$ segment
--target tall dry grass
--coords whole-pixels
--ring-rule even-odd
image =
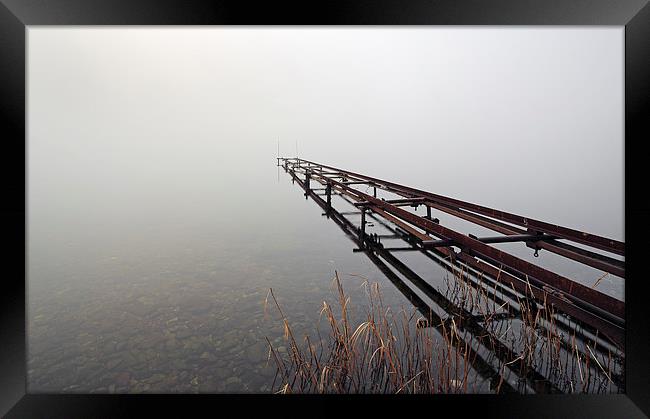
[[[515,302],[496,303],[496,299],[471,279],[467,272],[458,269],[447,281],[446,297],[458,309],[455,316],[448,316],[443,320],[430,311],[426,316],[414,309],[395,312],[385,305],[377,283],[364,282],[367,298],[367,307],[359,322],[351,322],[350,301],[344,290],[337,271],[333,280],[336,296],[335,306],[324,301],[319,312],[326,325],[327,335],[317,328],[315,342],[307,336],[300,340],[296,339],[288,319],[271,289],[265,302],[265,311],[271,304],[279,314],[283,325],[286,351],[282,352],[267,337],[269,362],[275,363],[277,371],[272,389],[279,393],[375,393],[385,394],[402,393],[470,393],[516,391],[524,393],[552,390],[556,392],[614,392],[617,388],[612,377],[616,374],[615,356],[597,351],[597,342],[580,342],[575,333],[568,338],[558,327],[555,312],[545,301],[537,302],[524,295]],[[502,348],[505,342],[514,352],[494,353],[488,349]],[[485,365],[491,365],[494,371],[490,382],[485,373]],[[479,336],[475,333],[477,326],[481,332]],[[474,324],[473,330],[464,324]]]

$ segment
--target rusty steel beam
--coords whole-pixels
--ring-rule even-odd
[[[407,232],[409,234],[421,244],[431,240],[426,234],[425,234],[407,224],[403,221],[372,205],[373,204],[364,203],[363,205],[378,214]],[[346,191],[346,188],[336,186],[338,190],[345,195],[351,197],[360,203],[367,202],[350,191],[359,192],[354,189]],[[444,256],[447,257],[455,257],[456,254],[451,249],[443,247],[437,247],[436,250]],[[450,246],[454,241],[448,241]]]
[[[386,200],[382,198],[383,201],[390,203],[397,206],[422,205],[426,202],[426,198],[412,198],[400,199]],[[354,204],[356,206],[364,206],[373,205],[370,203],[365,201],[361,201]],[[353,184],[350,182],[343,182],[347,185]]]
[[[375,250],[379,248],[382,255],[395,251],[409,250],[422,252],[426,256],[439,263],[444,260],[458,267],[466,266],[475,269],[478,273],[479,282],[469,281],[473,287],[480,287],[487,286],[486,293],[500,306],[508,305],[508,312],[514,315],[521,315],[520,311],[517,307],[496,295],[497,290],[515,302],[519,297],[512,294],[513,291],[523,294],[525,299],[531,290],[544,307],[544,302],[557,309],[557,313],[564,313],[570,315],[572,319],[588,331],[612,344],[619,349],[624,350],[624,329],[587,312],[567,301],[550,293],[546,290],[541,290],[534,286],[480,261],[468,255],[463,254],[456,258],[446,257],[448,248],[440,248],[425,250],[419,247],[401,248],[387,248],[378,243],[362,249],[353,249],[353,252],[363,252],[370,258]],[[610,372],[610,377],[618,388],[625,388],[624,381],[620,374]],[[575,348],[569,341],[560,340],[561,347],[570,352]],[[570,334],[571,330],[561,321],[555,324]],[[343,194],[342,198],[354,206],[354,197],[347,197]],[[391,231],[397,230],[385,224],[379,217],[375,220],[383,224]],[[592,356],[579,349],[578,350],[583,356]],[[452,267],[443,263],[441,266],[448,270]],[[495,283],[489,284],[488,277]],[[542,325],[542,329],[546,330],[547,326]],[[490,291],[490,286],[495,291]],[[431,253],[437,254],[434,257]]]
[[[384,250],[390,252],[414,251],[420,251],[422,250],[416,247],[383,247]],[[367,249],[361,248],[354,248],[353,251],[354,253],[367,251]]]
[[[565,257],[623,278],[625,277],[624,262],[574,246],[554,240],[548,242],[540,241],[533,243],[536,247],[547,250]],[[440,221],[436,218],[430,218],[430,208],[432,207],[489,229],[508,235],[526,234],[528,231],[476,214],[470,213],[458,208],[452,208],[447,206],[434,203],[422,198],[411,198],[404,201],[421,202],[427,206],[427,216],[422,218],[432,219],[435,223]],[[357,205],[368,205],[361,202],[357,202]]]
[[[551,300],[557,300],[558,309],[562,305],[565,312],[580,321],[603,332],[610,341],[614,342],[617,346],[622,347],[623,343],[623,327],[615,325],[587,311],[580,305],[576,306],[565,298],[569,297],[576,302],[583,301],[570,294],[566,295],[553,291],[557,295],[549,294]],[[315,176],[314,179],[322,184],[330,184],[341,193],[357,202],[366,202],[365,206],[371,211],[391,222],[407,232],[410,236],[421,242],[431,240],[429,236],[412,227],[401,219],[376,206],[386,201],[379,200],[367,199],[368,195],[325,176]],[[489,270],[491,266],[481,262],[470,256],[463,256],[465,264],[481,271]],[[509,275],[499,269],[499,275],[507,275],[512,279],[512,283],[516,284],[516,289],[525,291],[531,284],[523,281],[515,276]],[[456,254],[451,248],[439,247],[440,248],[431,249],[447,258],[455,258]],[[399,210],[415,218],[411,220],[405,220],[410,223],[416,219],[421,221],[422,218],[403,210]],[[292,172],[292,177],[299,181],[299,184],[304,188],[303,182]],[[494,259],[483,256],[488,263],[495,263]],[[546,291],[552,291],[552,288],[546,289],[548,286],[542,285],[544,289],[544,295],[546,295]],[[471,249],[468,251],[478,257],[482,256]],[[537,290],[536,297],[542,295],[537,287],[532,288]],[[537,282],[534,277],[530,277],[532,283]],[[502,227],[506,227],[506,224],[499,223]],[[507,230],[503,233],[513,233]],[[598,306],[594,307],[602,312]],[[585,304],[589,305],[588,300]],[[546,244],[541,241],[540,244]],[[617,300],[613,299],[615,301],[621,303]],[[418,225],[421,228],[426,229]],[[591,291],[595,290],[587,289]]]
[[[348,185],[359,184],[367,184],[371,186],[374,184],[372,181],[353,181],[349,182],[343,182]]]
[[[546,290],[540,290],[529,283],[525,283],[520,280],[477,260],[469,255],[461,254],[457,259],[443,258],[456,264],[463,259],[463,263],[474,268],[485,278],[492,278],[500,289],[504,284],[498,278],[507,279],[513,291],[516,289],[526,296],[530,290],[538,300],[547,302],[561,311],[572,316],[574,321],[582,322],[583,326],[587,325],[587,330],[595,331],[595,335],[603,337],[619,348],[624,348],[624,329],[606,322],[590,313],[585,313],[578,307],[574,306],[569,302],[552,294],[548,294]],[[419,251],[427,256],[432,257],[429,252],[446,254],[450,253],[439,251],[451,249],[436,249],[426,250],[417,247],[403,248],[385,248],[379,243],[371,243],[363,249],[353,249],[354,252],[362,251],[372,260],[376,251],[384,257],[388,255],[391,259],[395,259],[390,255],[390,251],[413,250]],[[619,388],[624,388],[624,383],[622,378],[619,374],[611,373],[610,377]],[[566,350],[573,350],[573,346],[561,339],[560,344]],[[351,204],[354,199],[359,199],[355,196],[347,196],[343,193],[342,198]],[[519,313],[518,309],[508,302],[510,315]],[[503,305],[504,301],[497,297],[495,293],[489,293],[499,305]],[[396,232],[396,230],[383,223],[381,219],[375,219],[390,230]],[[345,224],[354,232],[354,226],[346,219]],[[353,241],[359,236],[355,234],[348,234]],[[386,275],[393,272],[384,272],[381,266],[377,265]],[[478,317],[474,316],[473,320],[480,321]],[[336,211],[332,211],[333,214],[343,214]],[[344,227],[335,219],[334,219],[340,227]],[[579,350],[583,355],[588,356],[583,351]],[[398,235],[389,235],[393,237],[401,237]],[[470,282],[474,285],[478,286],[478,283]],[[566,327],[560,322],[560,327]],[[416,302],[412,301],[417,306]]]
[[[434,248],[435,252],[440,256],[451,261],[457,260],[462,261],[465,265],[474,269],[501,284],[506,284],[512,289],[524,295],[531,294],[540,301],[545,301],[562,312],[569,315],[593,331],[600,334],[606,339],[617,347],[624,350],[625,344],[625,332],[624,328],[576,305],[561,295],[556,294],[520,279],[462,252],[456,253],[448,248]],[[426,251],[425,249],[414,247],[408,248],[383,248],[387,251]],[[353,249],[353,251],[365,251],[368,249]]]
[[[521,242],[530,242],[547,241],[557,239],[557,237],[549,235],[543,234],[522,234],[518,235],[513,235],[490,237],[480,237],[482,238],[472,237],[484,243],[498,243]]]
[[[549,295],[548,300],[576,319],[596,330],[602,330],[609,341],[613,343],[620,348],[624,347],[624,334],[623,321],[617,317],[613,317],[606,312],[571,295],[566,295],[555,291],[554,295]],[[533,284],[534,289],[541,291],[533,293],[535,297],[540,297],[542,289],[553,291],[544,284],[531,277],[527,281],[509,274],[502,269],[497,269],[488,264],[480,262],[473,257],[469,258],[467,254],[460,252],[461,257],[449,247],[424,247],[417,250],[424,251],[433,251],[441,257],[452,261],[458,259],[462,260],[466,265],[486,274],[487,276],[497,280],[499,276],[508,278],[512,288],[520,292],[525,292]]]
[[[624,262],[574,246],[554,240],[547,242],[536,242],[535,244],[538,248],[547,250],[554,253],[623,278],[625,277],[625,271]],[[506,235],[524,234],[528,231],[475,214],[470,213],[460,209],[429,202],[427,204],[439,210],[474,223],[481,226]]]
[[[477,256],[495,260],[523,274],[537,279],[559,290],[586,301],[620,318],[624,318],[625,304],[614,298],[531,263],[450,229],[379,199],[347,186],[340,182],[330,179],[332,183],[347,190],[352,194],[395,216],[444,240],[454,240],[459,246],[471,249]]]
[[[410,280],[428,296],[447,312],[458,319],[461,328],[468,328],[472,334],[485,335],[485,331],[479,323],[479,318],[466,312],[459,313],[456,308],[448,306],[449,300],[441,300],[438,292],[425,282],[420,277],[391,255],[390,251],[408,250],[405,248],[385,248],[381,244],[368,241],[362,245],[359,241],[359,233],[361,229],[353,226],[350,221],[341,217],[348,228],[348,237],[360,247],[353,249],[353,252],[363,252],[372,259],[375,252],[379,255]],[[523,371],[515,365],[515,371],[520,377],[524,376],[529,384],[540,383],[544,392],[559,392],[558,388],[536,371]],[[508,348],[500,342],[484,341],[480,340],[503,361],[507,359],[515,359],[517,354]],[[366,209],[376,213],[382,217],[386,215],[401,224],[403,223],[383,211],[372,206],[366,206]],[[360,200],[357,196],[343,193],[343,195],[355,200]],[[526,291],[530,285],[524,285],[518,288]],[[322,207],[319,196],[313,199]],[[330,215],[340,215],[338,211],[332,210]],[[520,283],[519,278],[511,277],[514,282]],[[424,251],[419,248],[407,248],[413,250]],[[451,249],[436,249],[447,251],[454,253]],[[313,179],[319,182],[323,184],[323,179]],[[344,227],[336,219],[338,226]],[[578,309],[576,318],[577,320],[580,313]],[[499,298],[499,304],[504,303]],[[415,306],[419,305],[414,301]],[[508,275],[504,273],[502,277]],[[555,298],[551,295],[550,299]],[[348,201],[354,205],[354,202]],[[428,236],[419,236],[423,238]],[[451,254],[446,252],[442,254]],[[302,182],[298,183],[303,186]]]
[[[435,194],[376,178],[312,162],[303,159],[302,161],[316,164],[329,169],[337,170],[342,173],[346,173],[364,180],[370,180],[376,183],[384,185],[390,190],[400,191],[413,196],[419,196],[428,198],[435,202],[454,206],[534,230],[557,236],[596,248],[620,255],[625,255],[625,244],[619,241],[593,234],[580,231],[503,211],[490,208],[441,195]]]
[[[470,235],[469,236],[483,243],[493,243],[526,242],[533,242],[551,240],[555,238],[554,236],[523,234],[513,235],[491,237],[478,237]],[[426,240],[421,244],[425,247],[459,246],[458,244],[452,240]]]
[[[534,243],[534,247],[546,250],[581,263],[620,277],[625,279],[625,271],[624,262],[613,258],[596,253],[568,244],[553,240],[547,242],[539,241]],[[431,207],[474,223],[483,227],[508,235],[526,234],[527,231],[480,215],[468,212],[459,208],[456,208],[426,200],[426,198],[421,198],[416,202],[421,202],[427,206],[428,212]]]

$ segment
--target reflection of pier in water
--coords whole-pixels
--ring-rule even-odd
[[[463,332],[455,342],[456,350],[468,351],[474,370],[490,383],[492,389],[499,387],[502,392],[530,392],[557,393],[566,391],[536,369],[514,361],[523,357],[515,349],[490,334],[482,317],[457,304],[428,283],[391,253],[397,251],[417,251],[456,275],[466,276],[466,283],[483,293],[502,310],[496,316],[503,319],[521,318],[520,302],[525,300],[534,311],[543,310],[549,305],[560,313],[553,313],[553,325],[545,318],[538,326],[544,333],[554,326],[574,342],[560,338],[558,343],[567,354],[579,353],[596,360],[593,370],[599,374],[598,367],[618,391],[624,391],[624,380],[620,371],[606,373],[596,356],[624,352],[624,304],[620,301],[542,268],[489,246],[488,243],[523,242],[537,252],[543,249],[624,278],[624,262],[608,256],[558,241],[564,239],[623,256],[624,243],[436,195],[380,180],[303,160],[282,158],[277,161],[305,191],[305,197],[311,197],[356,245],[355,252],[364,252],[368,257],[427,320],[427,324],[440,332],[454,327]],[[466,236],[444,227],[430,214],[433,208],[504,234],[497,237]],[[338,212],[332,205],[332,195],[338,196],[358,210],[351,212]],[[367,217],[392,233],[386,236],[366,233]],[[382,237],[401,238],[409,247],[383,247]],[[427,303],[403,281],[395,271],[412,283],[441,310]],[[405,211],[402,207],[426,206],[427,216],[421,216]],[[377,198],[377,189],[396,194],[400,199]],[[359,227],[347,219],[345,215],[359,215],[361,220]],[[373,188],[372,196],[356,189],[354,184]],[[506,223],[517,224],[522,221],[529,229],[523,230]],[[320,183],[324,188],[311,188],[311,180]],[[460,248],[460,252],[453,251],[454,246]]]

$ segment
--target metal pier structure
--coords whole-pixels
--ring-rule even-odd
[[[277,162],[304,191],[304,196],[312,198],[324,211],[323,215],[333,220],[357,246],[352,251],[363,252],[436,328],[453,317],[456,324],[478,337],[486,334],[479,319],[453,304],[437,290],[397,258],[393,252],[418,251],[449,270],[459,267],[474,274],[472,286],[482,288],[500,305],[507,305],[509,313],[518,313],[517,302],[524,298],[550,305],[558,314],[558,325],[566,330],[568,337],[578,329],[592,339],[623,353],[625,340],[624,302],[576,281],[501,250],[492,245],[500,243],[521,243],[534,251],[536,256],[542,249],[615,276],[625,281],[625,243],[597,235],[494,209],[299,158],[278,158]],[[456,217],[500,234],[483,237],[463,233],[442,225],[435,216],[437,211]],[[517,363],[508,367],[535,392],[561,392],[557,387],[534,370],[518,370]],[[384,247],[381,236],[367,232],[369,219],[381,224],[391,232],[390,238],[400,238],[407,244],[403,247]],[[501,372],[476,351],[474,368],[492,383],[501,382]],[[503,362],[517,358],[517,354],[501,342],[491,339],[481,343]],[[450,316],[445,320],[434,314],[434,310],[406,285],[387,264],[406,278]],[[332,195],[338,196],[349,203],[352,212],[339,211],[332,206]],[[625,388],[623,378],[613,373],[612,378],[619,389]],[[345,215],[359,215],[359,225],[348,220]],[[514,386],[505,381],[501,391],[515,391]],[[420,205],[426,209],[426,215],[419,215],[414,212]]]

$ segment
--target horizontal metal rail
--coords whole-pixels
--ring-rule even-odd
[[[468,236],[484,243],[495,243],[526,242],[533,242],[556,239],[554,236],[521,234],[521,235],[500,236],[494,237],[478,237],[470,235]],[[436,247],[457,245],[459,244],[451,240],[430,240],[421,242],[424,247]]]
[[[506,279],[508,284],[518,291],[525,294],[531,287],[531,283],[535,285],[534,289],[534,296],[541,299],[545,298],[551,303],[566,313],[583,321],[604,333],[607,338],[620,347],[624,347],[624,337],[623,320],[616,316],[612,317],[609,313],[575,297],[557,291],[532,277],[518,278],[500,269],[495,268],[485,263],[482,264],[467,252],[456,253],[445,247],[436,248],[444,257],[460,258],[470,266],[479,270],[485,271],[489,269],[491,273]],[[381,210],[374,210],[380,215],[397,225],[422,243],[428,237],[387,213]],[[549,290],[554,291],[552,294],[548,294]],[[495,263],[488,259],[487,263]]]
[[[548,242],[537,242],[534,244],[537,248],[546,250],[584,264],[604,271],[623,278],[625,277],[625,271],[624,262],[561,242],[553,240]],[[451,208],[447,206],[429,202],[428,205],[434,208],[492,230],[507,235],[525,234],[527,231],[510,225],[459,209]]]
[[[384,186],[389,190],[397,191],[415,196],[425,197],[435,202],[460,208],[537,231],[547,233],[586,245],[620,255],[625,255],[625,244],[619,241],[593,234],[580,231],[507,212],[490,208],[483,206],[409,187],[372,177],[301,159],[298,161],[320,166],[353,176],[361,180],[368,180]]]
[[[507,277],[515,289],[523,293],[533,285],[538,291],[535,296],[548,298],[564,311],[597,328],[621,348],[624,340],[624,303],[614,298],[488,245],[489,243],[524,242],[530,247],[545,248],[588,265],[597,265],[618,273],[624,272],[624,262],[557,241],[566,238],[566,231],[557,235],[534,229],[523,230],[486,217],[444,204],[432,201],[429,193],[358,174],[302,160],[291,162],[284,160],[285,171],[291,166],[292,175],[307,191],[311,177],[327,187],[330,194],[336,191],[343,195],[354,198],[362,216],[362,233],[365,226],[365,209],[373,212],[402,229],[407,234],[416,239],[419,246],[432,249],[450,257],[460,257],[471,266],[489,270],[491,265],[495,265],[499,275]],[[430,207],[438,209],[501,233],[506,236],[479,238],[471,235],[467,236],[440,225],[438,221],[430,216]],[[352,188],[352,184],[369,184],[407,197],[403,199],[386,200],[376,198],[376,190],[373,196]],[[427,205],[427,217],[421,217],[398,207],[405,205]],[[322,168],[327,168],[338,176],[328,176],[320,173]],[[342,182],[336,181],[341,176],[362,181]],[[295,171],[306,175],[305,183],[295,176]],[[461,248],[461,253],[457,254],[448,246],[455,246]],[[424,196],[418,196],[405,190],[421,192]],[[593,239],[593,235],[584,232],[583,236]],[[409,248],[389,248],[389,250],[406,250]],[[486,265],[475,258],[483,259]],[[434,240],[430,235],[439,238]]]
[[[352,194],[371,203],[376,207],[434,235],[444,240],[451,240],[460,246],[470,249],[476,256],[492,260],[505,265],[523,274],[537,279],[559,290],[584,300],[619,317],[624,319],[624,303],[614,298],[593,289],[580,284],[565,277],[481,242],[475,239],[452,230],[430,220],[425,219],[410,212],[345,185],[332,179],[328,179],[329,182],[346,190]],[[312,176],[318,176],[315,172]]]
[[[527,243],[527,246],[537,249],[543,249],[562,256],[622,278],[625,278],[625,265],[624,261],[619,260],[571,245],[554,240],[547,242],[543,242]],[[474,223],[481,226],[506,235],[524,234],[530,232],[496,220],[455,207],[434,202],[422,197],[414,197],[403,200],[416,204],[421,203],[427,207],[429,213],[431,207]],[[406,196],[412,196],[412,194],[405,194],[404,192],[392,190],[392,192]],[[368,205],[363,203],[359,203],[359,205]],[[384,187],[383,189],[390,190]]]

